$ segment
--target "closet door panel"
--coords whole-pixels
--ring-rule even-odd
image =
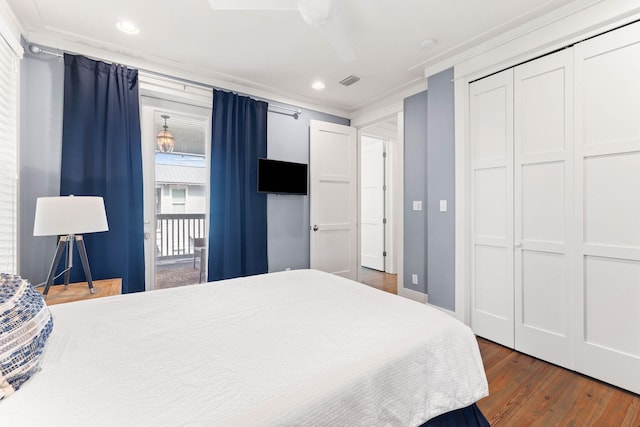
[[[583,142],[587,147],[620,142],[637,140],[640,136],[640,120],[638,120],[638,111],[640,111],[640,99],[637,95],[640,91],[640,44],[629,39],[631,44],[625,46],[621,45],[616,49],[610,50],[607,39],[613,38],[605,34],[589,41],[582,43],[591,45],[592,54],[587,58],[582,58],[582,77],[585,82],[595,83],[583,88],[582,99],[585,116]],[[624,28],[615,32],[617,34],[628,29]]]
[[[475,208],[474,223],[474,227],[478,240],[494,239],[503,240],[499,243],[502,247],[508,243],[504,240],[509,233],[506,229],[507,222],[507,204],[508,200],[507,193],[508,189],[506,172],[504,167],[477,169],[474,174],[474,204]]]
[[[564,255],[545,251],[528,250],[522,252],[521,260],[523,276],[522,281],[522,305],[521,309],[522,321],[522,327],[533,329],[542,333],[563,336],[567,335],[567,319],[564,313],[567,289],[563,285],[566,281],[565,274],[567,261]],[[516,336],[516,349],[522,339]]]
[[[521,198],[521,216],[520,221],[522,241],[532,244],[564,244],[567,225],[565,219],[567,213],[565,209],[566,189],[567,185],[565,177],[566,173],[564,161],[525,164],[520,166]]]
[[[640,219],[637,214],[640,210],[640,152],[629,152],[585,157],[583,165],[584,199],[584,242],[591,245],[617,247],[640,248]]]
[[[514,153],[515,213],[514,217],[515,247],[515,349],[568,368],[573,368],[573,291],[571,256],[572,202],[572,146],[573,86],[572,51],[568,49],[536,60],[515,68],[514,98],[515,102]]]
[[[473,291],[471,297],[471,326],[476,334],[509,347],[514,346],[513,303],[513,74],[511,69],[470,84],[470,93],[471,193],[471,246],[471,284]]]
[[[622,261],[606,257],[586,256],[584,260],[585,278],[585,309],[589,314],[584,326],[585,341],[594,346],[617,353],[640,357],[640,318],[637,307],[633,310],[620,310],[620,300],[640,301],[640,262],[634,261]],[[615,333],[621,325],[626,325],[624,329],[633,333]]]
[[[635,23],[584,42],[575,46],[575,154],[576,170],[575,177],[578,208],[575,219],[577,232],[578,252],[576,259],[577,287],[576,370],[640,394],[640,118],[640,23]]]

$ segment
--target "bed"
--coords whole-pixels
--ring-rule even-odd
[[[41,369],[12,395],[0,401],[0,424],[10,426],[419,426],[432,419],[443,420],[446,414],[472,410],[482,418],[474,404],[489,392],[475,336],[468,327],[439,310],[339,277],[313,270],[298,270],[51,306],[54,325],[42,355]]]

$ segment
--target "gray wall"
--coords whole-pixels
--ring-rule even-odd
[[[268,231],[268,248],[269,272],[284,270],[288,268],[296,269],[309,268],[310,230],[309,196],[269,194],[267,203]],[[349,125],[350,120],[310,110],[302,109],[302,113],[297,120],[290,116],[271,112],[268,116],[268,140],[267,145],[268,157],[272,159],[304,163],[309,164],[309,123],[312,119],[325,121],[345,125]],[[295,107],[271,103],[289,108]]]
[[[453,69],[451,68],[428,78],[427,139],[427,174],[426,178],[427,196],[427,287],[429,303],[454,311],[455,307],[455,166],[454,94]],[[439,212],[440,200],[447,200],[447,212]]]
[[[55,251],[56,237],[33,237],[33,226],[36,198],[42,196],[59,195],[60,180],[64,65],[61,59],[55,58],[46,60],[36,59],[25,56],[21,63],[20,114],[20,136],[19,149],[20,167],[19,190],[19,231],[20,263],[18,269],[20,275],[36,284],[46,280],[52,257]]]
[[[427,132],[428,92],[424,91],[404,99],[404,241],[404,286],[415,291],[426,293],[427,289],[426,282],[426,248],[427,244],[426,215],[426,176],[427,154]],[[412,201],[422,201],[423,211],[412,211]],[[412,285],[412,274],[418,274],[418,285]]]
[[[428,77],[428,90],[406,98],[404,104],[405,113],[404,170],[405,193],[404,220],[404,287],[428,294],[429,303],[451,310],[455,310],[455,204],[454,101],[453,68]],[[423,211],[412,211],[413,200],[423,201]],[[440,200],[447,200],[447,212],[439,212]],[[418,286],[412,284],[412,274],[418,274]]]
[[[31,58],[26,56],[21,65],[20,196],[19,230],[20,258],[19,274],[35,283],[45,281],[56,244],[56,237],[32,237],[36,197],[59,195],[61,152],[64,64],[60,59]],[[269,271],[309,267],[309,196],[268,195],[268,245]],[[268,158],[305,163],[309,163],[309,121],[313,119],[348,125],[350,120],[310,110],[304,109],[297,120],[290,116],[270,112],[268,116]]]

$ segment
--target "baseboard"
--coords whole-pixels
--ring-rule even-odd
[[[410,299],[414,300],[421,303],[427,303],[428,299],[428,295],[421,292],[415,291],[398,285],[398,295]]]

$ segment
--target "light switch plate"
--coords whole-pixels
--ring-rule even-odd
[[[440,200],[439,203],[439,208],[440,212],[446,212],[447,210],[447,200]]]
[[[413,201],[413,210],[416,211],[421,211],[422,209],[422,201]]]

